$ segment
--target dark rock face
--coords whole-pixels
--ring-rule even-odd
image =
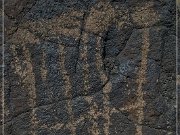
[[[175,60],[176,54],[175,47],[176,45],[175,38],[175,1],[165,0],[154,1],[154,0],[141,1],[133,0],[120,1],[116,0],[93,0],[89,1],[85,0],[40,0],[36,1],[32,0],[14,0],[5,3],[5,21],[6,25],[5,38],[5,94],[5,134],[8,135],[109,135],[174,135],[176,129],[175,106],[176,72],[175,74],[176,64]]]

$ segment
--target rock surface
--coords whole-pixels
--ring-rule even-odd
[[[39,0],[10,0],[5,3],[5,76],[5,135],[110,135],[175,135],[176,125],[175,91],[176,87],[176,53],[175,48],[176,44],[175,19],[175,1],[167,0],[146,0],[142,1],[136,0],[124,0],[120,1],[116,0]]]

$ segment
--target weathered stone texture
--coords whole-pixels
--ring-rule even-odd
[[[49,0],[18,0],[12,1],[5,2],[5,19],[6,25],[5,34],[5,94],[5,131],[6,135],[107,135],[168,135],[175,135],[175,84],[176,80],[175,67],[175,44],[175,1],[165,0],[147,0],[143,1],[135,0],[126,0],[121,1],[115,0]]]

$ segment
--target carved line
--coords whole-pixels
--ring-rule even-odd
[[[41,77],[44,82],[46,81],[47,74],[47,70],[45,65],[46,53],[44,52],[44,48],[42,51],[42,56],[43,54],[42,58],[43,56],[42,61],[41,73]]]
[[[82,67],[83,65],[82,69],[83,67],[83,71],[84,83],[84,91],[86,95],[87,93],[89,88],[89,84],[88,77],[89,79],[88,73],[89,75],[89,68],[88,70],[89,66],[89,65],[87,61],[88,47],[87,43],[88,41],[88,34],[87,33],[83,33],[82,40],[83,44],[83,48],[81,49],[80,50],[80,59],[81,59],[83,63]]]
[[[143,45],[141,49],[142,54],[141,59],[141,64],[140,68],[136,82],[138,85],[138,87],[136,93],[137,99],[135,103],[132,103],[132,104],[119,109],[121,111],[129,111],[133,110],[135,113],[136,118],[137,116],[137,124],[135,124],[136,128],[136,132],[135,135],[142,135],[142,125],[144,118],[144,112],[143,110],[145,105],[143,89],[143,84],[147,83],[146,82],[146,78],[147,64],[147,58],[149,50],[149,45],[150,47],[149,40],[149,29],[147,29],[144,31],[143,38]]]
[[[14,56],[15,62],[14,61],[15,67],[15,73],[19,75],[21,77],[22,81],[22,82],[28,91],[29,97],[29,105],[32,109],[31,116],[31,129],[32,127],[31,133],[34,135],[35,135],[35,127],[37,123],[35,114],[36,108],[35,110],[36,100],[35,102],[36,98],[36,93],[35,82],[35,78],[33,72],[33,68],[31,63],[30,54],[28,50],[24,45],[23,50],[23,54],[25,58],[24,64],[25,63],[26,63],[26,67],[24,71],[21,71],[22,69],[19,58],[17,57],[15,51],[16,53],[15,47],[16,46],[12,45],[13,52],[15,57]]]
[[[43,46],[42,51],[42,55],[41,64],[42,66],[40,68],[40,72],[42,80],[45,86],[46,88],[47,86],[47,91],[48,89],[47,93],[47,97],[51,99],[52,101],[52,95],[51,91],[48,90],[49,88],[47,83],[47,79],[48,71],[46,65],[46,61],[45,61],[47,57],[47,55],[45,51],[45,49]]]
[[[79,53],[82,55],[80,57],[83,62],[83,68],[84,84],[84,91],[86,95],[88,93],[89,85],[89,80],[88,82],[89,75],[88,77],[89,71],[89,65],[87,59],[88,61],[87,57],[88,53],[88,42],[89,38],[87,33],[83,33],[82,39],[83,45],[83,49],[81,51],[83,52]],[[88,132],[92,133],[92,135],[98,135],[99,133],[98,125],[96,121],[97,117],[96,114],[97,104],[94,102],[92,106],[90,106],[90,111],[89,111],[87,116],[86,116],[92,123],[92,127],[90,128],[88,128]],[[84,99],[90,104],[92,103],[92,98],[89,96]]]
[[[136,133],[137,131],[136,135],[142,135],[142,123],[144,119],[144,111],[143,111],[145,104],[144,98],[144,94],[142,88],[143,84],[145,84],[146,80],[147,63],[147,58],[149,50],[150,43],[149,42],[149,29],[148,29],[144,31],[143,38],[143,43],[144,45],[142,47],[142,55],[141,68],[138,75],[137,83],[139,83],[137,91],[137,98],[138,96],[137,103],[139,104],[139,108],[137,112],[138,114],[138,124],[140,125],[136,125]]]
[[[110,114],[109,99],[109,93],[110,93],[112,89],[112,85],[111,82],[108,82],[103,89],[103,105],[104,107],[103,112],[103,116],[106,121],[104,124],[104,129],[103,127],[105,135],[109,135],[110,118]],[[101,37],[98,37],[97,39],[96,54],[96,63],[97,69],[100,75],[100,78],[103,84],[105,84],[107,82],[108,78],[104,72],[103,71],[103,63],[101,53]]]
[[[72,107],[72,103],[71,98],[72,100],[72,96],[71,92],[72,88],[70,81],[70,78],[68,74],[67,76],[67,72],[65,68],[65,52],[64,47],[63,45],[59,45],[60,55],[60,67],[62,71],[62,76],[65,83],[65,96],[69,98],[69,100],[67,100],[67,110],[69,115],[70,121],[69,125],[68,123],[68,127],[70,130],[72,135],[76,135],[76,128],[74,124],[74,119]]]

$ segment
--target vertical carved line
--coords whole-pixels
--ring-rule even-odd
[[[29,105],[32,109],[31,116],[31,129],[32,127],[31,133],[34,135],[35,135],[35,127],[37,123],[35,114],[36,96],[35,79],[34,73],[33,72],[33,68],[31,63],[30,54],[28,50],[24,47],[23,48],[23,54],[25,58],[24,62],[26,65],[25,70],[23,70],[19,59],[17,56],[15,48],[15,46],[12,46],[12,49],[15,61],[14,63],[15,65],[15,73],[19,75],[21,77],[22,81],[22,86],[28,90],[29,100]]]
[[[103,91],[103,107],[104,105],[103,112],[103,116],[106,122],[104,124],[104,133],[105,135],[109,135],[110,118],[110,114],[109,99],[109,93],[110,93],[112,89],[112,85],[111,82],[109,82],[104,86]],[[103,71],[103,63],[101,53],[101,37],[98,37],[97,39],[96,54],[95,53],[96,57],[96,66],[98,71],[100,75],[100,78],[103,84],[104,84],[108,81],[108,77],[106,75]]]
[[[96,52],[95,57],[96,55],[96,66],[98,71],[100,75],[100,78],[103,84],[105,84],[106,83],[108,79],[106,75],[103,71],[103,62],[101,54],[101,37],[97,37],[97,41]]]
[[[17,72],[16,73],[21,77],[22,81],[22,86],[28,90],[29,100],[29,106],[30,106],[32,110],[31,115],[31,124],[32,128],[31,133],[34,135],[35,135],[35,127],[37,123],[35,115],[36,95],[35,81],[35,77],[33,71],[33,67],[31,63],[32,63],[30,56],[30,52],[29,51],[25,46],[27,44],[34,44],[39,43],[39,39],[37,38],[32,34],[28,31],[24,29],[18,29],[16,33],[13,36],[10,41],[10,42],[14,44],[13,46],[12,44],[12,49],[14,54],[16,55],[15,45],[21,45],[22,48],[23,46],[23,51],[22,53],[25,59],[23,62],[24,62],[25,68],[22,72],[21,70],[22,70],[21,64],[19,60],[20,59],[16,57],[15,67],[16,66],[18,66],[18,68],[15,68]],[[19,68],[21,69],[18,69]]]
[[[98,112],[98,107],[96,103],[94,102],[92,106],[90,106],[90,112],[89,110],[90,118],[91,122],[92,120],[92,126],[90,130],[90,131],[92,134],[93,135],[99,135],[98,123],[96,121],[99,115]]]
[[[36,109],[35,110],[36,100],[35,102],[36,98],[36,94],[35,81],[35,77],[33,72],[33,68],[30,56],[30,53],[27,48],[24,47],[24,49],[23,54],[26,59],[24,62],[26,63],[27,67],[26,71],[24,71],[28,74],[25,77],[25,79],[23,81],[27,87],[27,88],[29,91],[29,97],[30,101],[29,102],[31,103],[29,103],[32,109],[31,118],[32,127],[32,131],[31,131],[33,135],[35,135],[36,134],[35,129],[35,128],[37,124],[36,115],[35,113]]]
[[[71,122],[67,125],[70,130],[72,135],[76,135],[76,128],[74,124],[74,119],[72,107],[72,96],[71,92],[72,88],[70,81],[70,78],[65,68],[65,52],[64,47],[63,45],[59,45],[60,57],[60,67],[62,71],[62,76],[65,83],[65,96],[68,98],[67,103],[67,110],[69,115],[70,121]]]
[[[88,42],[89,38],[87,33],[84,32],[82,35],[82,45],[83,45],[81,49],[80,50],[80,60],[82,60],[82,64],[83,76],[84,79],[83,80],[84,92],[83,90],[84,94],[87,94],[89,89],[89,79],[88,81],[89,75],[88,76],[89,72],[89,65],[87,61],[88,49]],[[89,111],[87,116],[86,116],[89,120],[90,118],[90,122],[92,120],[91,116],[92,116],[93,107],[91,105],[90,108],[90,113]],[[93,99],[89,96],[88,96],[86,98],[85,96],[85,100],[89,103],[87,104],[91,104],[92,100]],[[89,129],[88,127],[88,132],[89,132],[93,133],[93,129]]]
[[[88,58],[87,60],[88,54],[88,42],[89,38],[87,33],[83,33],[82,40],[83,45],[83,49],[81,50],[82,52],[80,53],[80,57],[83,63],[83,68],[84,84],[84,90],[85,94],[87,94],[89,89],[89,71],[88,67],[89,69]],[[94,102],[92,106],[89,107],[90,111],[88,113],[88,117],[87,115],[88,119],[92,122],[92,127],[90,128],[88,128],[88,132],[89,132],[93,135],[99,135],[98,123],[96,122],[97,116],[96,112],[97,112],[98,107],[96,103]],[[85,99],[88,103],[89,104],[93,103],[92,102],[92,98],[91,96],[87,96],[86,98],[85,96]]]
[[[105,135],[109,135],[109,127],[111,123],[110,120],[110,110],[111,112],[109,105],[109,94],[111,91],[112,87],[112,83],[110,82],[109,82],[104,86],[103,91],[103,100],[104,110],[103,114],[106,121],[104,124],[104,131]]]
[[[139,71],[137,80],[136,81],[138,84],[138,88],[136,94],[138,98],[137,99],[137,103],[139,107],[138,106],[137,112],[137,116],[138,116],[137,120],[136,131],[136,135],[142,135],[142,125],[144,118],[144,112],[143,110],[145,105],[144,96],[142,88],[143,84],[145,84],[146,80],[147,63],[147,59],[149,50],[150,43],[149,42],[149,29],[148,29],[144,31],[143,36],[143,41],[142,52],[142,56],[141,67]]]
[[[46,81],[47,74],[47,70],[45,65],[46,53],[45,53],[43,48],[42,55],[43,55],[42,58],[43,56],[42,60],[41,73],[41,77],[44,82]]]
[[[89,65],[87,61],[88,49],[88,44],[87,46],[88,40],[88,34],[87,33],[83,33],[82,38],[83,47],[81,51],[83,52],[80,52],[80,59],[81,59],[83,63],[82,67],[83,65],[82,69],[83,67],[83,71],[84,83],[84,91],[86,95],[88,93],[89,85],[89,79],[88,81],[89,75],[89,68],[88,70],[89,66]]]
[[[49,89],[48,82],[47,83],[48,74],[48,70],[46,66],[47,53],[44,47],[42,47],[42,55],[41,53],[42,57],[41,60],[40,73],[42,80],[42,82],[44,86],[44,88],[46,88],[45,92],[46,91],[45,93],[47,94],[48,100],[49,98],[52,102],[53,95],[52,97],[52,93]]]
[[[135,125],[136,127],[136,131],[135,135],[142,135],[142,126],[144,118],[144,108],[145,104],[144,97],[143,86],[146,82],[146,78],[147,64],[147,60],[149,49],[150,44],[149,41],[149,29],[146,29],[142,35],[143,35],[142,40],[143,38],[143,44],[141,50],[142,53],[140,67],[137,78],[136,82],[138,85],[136,93],[136,98],[137,96],[136,102],[135,102],[124,107],[119,109],[121,111],[127,111],[132,112],[134,113],[137,120]]]

